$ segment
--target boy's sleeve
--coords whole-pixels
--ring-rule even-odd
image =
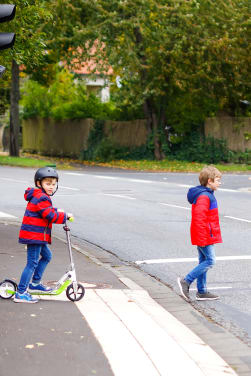
[[[44,196],[38,201],[37,205],[40,215],[45,219],[49,221],[47,222],[58,224],[62,224],[66,222],[66,213],[62,212],[58,212],[55,208],[53,208],[51,200],[48,197]]]
[[[208,237],[210,229],[209,230],[208,215],[210,205],[210,201],[209,197],[205,195],[200,195],[202,196],[199,196],[196,203],[193,208],[193,220],[194,226],[196,229],[197,235],[196,237],[200,240],[201,246],[206,246],[208,241]]]

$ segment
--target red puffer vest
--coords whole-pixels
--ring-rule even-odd
[[[19,242],[25,244],[44,244],[51,243],[51,235],[52,223],[62,224],[66,222],[66,214],[63,212],[57,212],[57,209],[52,207],[52,202],[49,196],[40,189],[34,188],[29,188],[25,191],[24,198],[28,202],[21,226],[19,237]]]
[[[214,195],[214,191],[209,188],[202,186],[198,186],[189,189],[187,196],[189,203],[192,204],[192,215],[190,231],[192,244],[203,247],[209,245],[217,243],[222,243],[221,231],[220,228],[217,201]]]

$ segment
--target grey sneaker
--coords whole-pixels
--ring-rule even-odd
[[[185,299],[186,301],[190,301],[189,293],[189,289],[190,285],[183,279],[182,280],[179,276],[179,278],[177,278],[178,286],[179,284],[180,291],[182,295]]]
[[[219,296],[217,295],[215,295],[209,292],[203,293],[201,293],[197,292],[196,295],[196,300],[201,300],[199,301],[206,300],[218,300],[219,298]]]

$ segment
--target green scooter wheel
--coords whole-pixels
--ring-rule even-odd
[[[0,283],[0,297],[3,299],[9,299],[16,293],[17,289],[17,285],[14,281],[6,279],[4,281]]]
[[[83,298],[85,293],[85,289],[83,285],[78,283],[77,286],[77,292],[76,294],[74,293],[73,284],[71,284],[67,287],[66,291],[66,295],[69,300],[72,301],[78,301],[82,299]]]

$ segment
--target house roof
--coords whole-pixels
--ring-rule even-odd
[[[97,43],[94,43],[90,49],[90,53],[89,57],[87,61],[79,61],[79,57],[73,60],[73,64],[74,66],[73,71],[78,74],[88,75],[92,74],[101,75],[101,72],[96,67],[102,64],[102,60],[97,61],[96,55],[97,51]],[[102,71],[102,75],[111,75],[113,74],[113,70],[111,66],[109,66],[106,72]],[[81,48],[78,48],[78,52],[81,54],[82,50]],[[100,48],[103,49],[104,45]]]

